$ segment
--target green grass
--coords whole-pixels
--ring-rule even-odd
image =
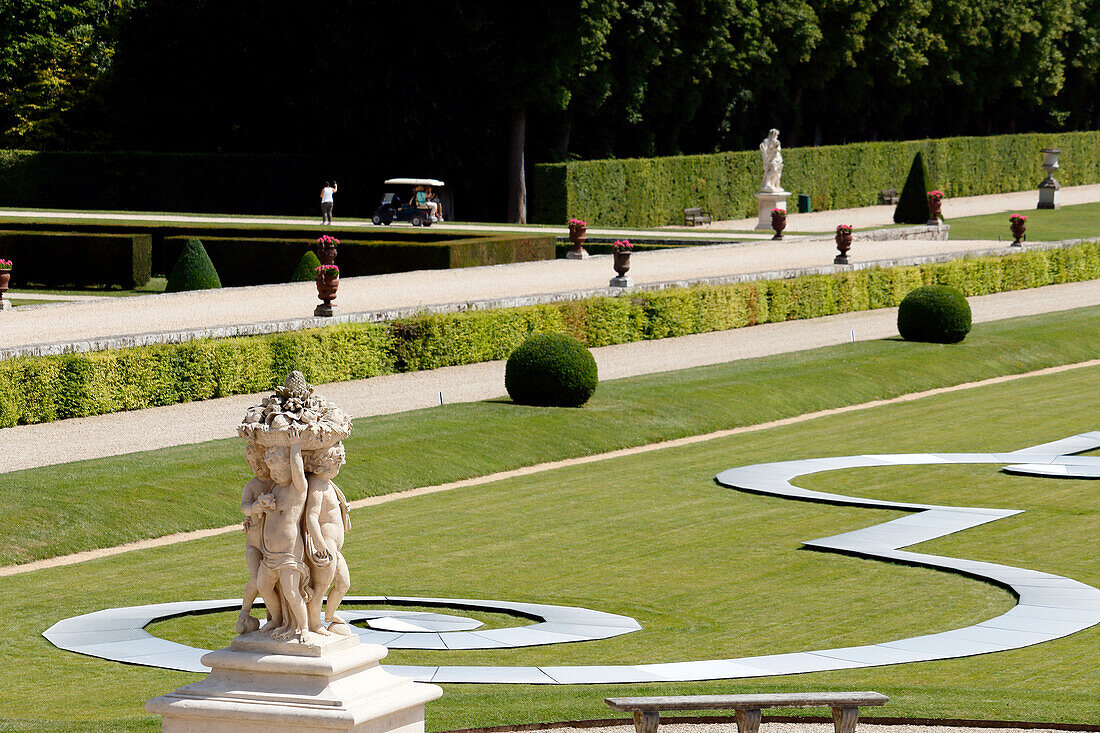
[[[934,388],[1090,359],[1100,353],[1100,306],[978,325],[963,343],[947,346],[885,339],[602,383],[584,409],[548,410],[517,406],[506,400],[454,405],[358,421],[347,446],[351,462],[340,485],[351,499],[488,474],[517,467],[767,421]],[[242,441],[235,439],[4,474],[0,502],[0,564],[11,564],[182,531],[227,525],[239,520],[239,496],[209,487],[242,486],[250,478],[242,458]],[[370,471],[355,470],[370,455]]]
[[[1010,242],[1014,239],[1009,228],[1009,213],[1020,213],[1028,217],[1026,237],[1029,242],[1052,241],[1096,237],[1100,232],[1100,202],[1062,207],[1054,210],[1023,209],[1019,211],[953,219],[946,221],[951,226],[950,237],[956,240],[1000,240]]]
[[[897,512],[799,502],[732,491],[712,482],[719,470],[755,462],[874,452],[1005,451],[1096,429],[1095,399],[1100,369],[1094,367],[932,397],[688,446],[610,460],[357,510],[345,552],[353,572],[352,593],[494,598],[580,606],[633,616],[644,630],[607,640],[522,649],[457,652],[393,651],[391,663],[539,665],[680,661],[796,651],[890,640],[969,625],[1006,611],[1014,602],[1005,590],[954,574],[799,549],[801,541],[860,528],[898,516]],[[157,722],[140,711],[144,700],[198,679],[197,675],[113,663],[56,650],[39,633],[58,619],[111,606],[237,596],[246,579],[239,534],[224,536],[0,579],[0,592],[7,602],[7,633],[0,637],[0,717],[16,730],[155,730]],[[1094,723],[1099,717],[1100,627],[1022,650],[955,660],[790,676],[710,682],[569,687],[446,685],[444,697],[428,706],[428,730],[612,716],[601,700],[610,695],[872,689],[892,697],[881,715]],[[880,468],[813,475],[800,480],[803,486],[863,496],[1027,509],[1025,513],[915,547],[1064,574],[1089,584],[1100,583],[1100,561],[1091,544],[1100,533],[1100,496],[1094,482],[1009,476],[988,465]],[[233,613],[161,629],[209,648],[228,641]],[[380,469],[385,451],[364,445],[345,469],[345,482]],[[486,425],[479,432],[487,453],[524,434]],[[236,500],[236,486],[210,478],[205,493]],[[529,410],[525,425],[547,410]]]
[[[54,295],[89,295],[119,297],[129,297],[161,293],[165,291],[167,277],[153,277],[144,285],[135,289],[122,289],[116,286],[105,286],[81,288],[59,289],[38,286],[33,283],[21,286],[19,290],[30,293]],[[56,301],[26,301],[25,304],[52,302]],[[17,293],[14,299],[18,299]]]

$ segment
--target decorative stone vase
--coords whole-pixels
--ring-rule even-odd
[[[928,225],[938,225],[942,215],[942,198],[934,196],[928,196],[927,200],[928,202],[929,218]]]
[[[331,265],[335,264],[337,249],[336,245],[331,242],[328,242],[324,244],[318,244],[317,249],[317,255],[322,265]]]
[[[772,239],[775,240],[783,240],[783,232],[786,226],[787,220],[786,215],[782,215],[774,212],[771,213],[771,223],[772,229],[776,232]]]
[[[317,286],[318,296],[323,302],[316,307],[314,315],[328,317],[334,315],[335,306],[331,304],[336,298],[337,292],[339,285],[339,276],[329,278],[322,275],[318,274],[315,281]]]
[[[583,245],[587,240],[587,228],[586,224],[579,224],[569,223],[569,236],[572,246],[565,256],[569,259],[585,259],[589,256]]]
[[[834,264],[848,264],[848,259],[847,254],[851,247],[852,241],[852,232],[836,232],[835,239],[839,255],[834,258]]]
[[[1010,229],[1013,236],[1014,240],[1011,246],[1022,246],[1022,242],[1026,237],[1026,221],[1019,219],[1012,219],[1010,222]]]
[[[613,267],[619,278],[625,277],[630,268],[630,261],[631,251],[620,251],[613,253]]]

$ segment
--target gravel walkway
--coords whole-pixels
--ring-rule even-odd
[[[245,409],[265,395],[253,394],[35,425],[16,426],[0,430],[4,448],[0,453],[0,473],[231,437]],[[877,339],[896,335],[896,309],[883,309],[674,338],[593,348],[602,381],[789,352],[858,340]],[[355,418],[437,406],[441,396],[448,403],[484,400],[504,395],[503,381],[504,361],[499,361],[323,385],[318,388]],[[1100,304],[1100,280],[970,298],[975,323]]]
[[[109,299],[18,309],[3,313],[0,348],[90,340],[98,338],[244,324],[310,317],[317,300],[315,284],[306,282]],[[606,288],[613,273],[610,254],[582,260],[555,260],[485,267],[408,272],[366,277],[342,278],[337,304],[341,312],[350,313]],[[641,252],[633,254],[630,275],[638,283],[668,282],[749,273],[831,265],[836,246],[830,241],[794,240]],[[849,256],[856,262],[897,259],[903,257],[976,251],[998,246],[986,241],[856,241]]]
[[[859,723],[856,729],[858,733],[1016,733],[1020,728],[964,727],[956,726],[929,726],[908,724],[882,725]],[[737,725],[732,723],[662,723],[659,728],[660,733],[737,733]],[[795,723],[763,722],[760,727],[761,733],[834,733],[833,723]],[[633,733],[633,723],[627,725],[624,721],[624,725],[604,727],[550,727],[539,729],[523,729],[528,733]],[[1028,730],[1054,733],[1054,729],[1035,727]]]
[[[815,212],[803,214],[789,213],[786,232],[824,232],[833,230],[838,224],[845,223],[860,228],[887,226],[893,225],[894,204]],[[945,220],[964,217],[1013,211],[1026,214],[1035,209],[1038,201],[1038,189],[1030,191],[945,199],[942,210]],[[1100,202],[1100,184],[1062,188],[1056,195],[1056,202],[1061,206]],[[750,219],[726,220],[704,225],[703,229],[714,231],[746,229],[753,229],[758,221],[755,217]],[[795,197],[789,201],[789,210],[794,209]]]

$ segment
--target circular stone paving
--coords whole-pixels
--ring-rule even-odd
[[[1100,478],[1100,458],[1074,455],[1100,448],[1100,430],[1008,453],[891,454],[846,456],[752,465],[723,471],[715,479],[725,487],[788,499],[907,511],[906,516],[856,531],[804,542],[807,547],[960,573],[1010,588],[1018,598],[1017,605],[1001,616],[950,631],[868,645],[752,657],[651,664],[592,666],[387,666],[389,672],[429,683],[576,684],[688,681],[782,675],[955,658],[1025,647],[1066,636],[1100,623],[1100,589],[1057,575],[1017,567],[905,551],[901,548],[1018,514],[1020,510],[947,506],[887,501],[813,491],[796,487],[790,482],[799,476],[823,471],[879,466],[1008,463],[1007,471],[1058,477]],[[431,612],[373,611],[340,611],[347,621],[365,621],[370,628],[353,627],[363,640],[393,648],[442,650],[510,648],[608,638],[641,629],[633,618],[579,608],[499,601],[394,597],[348,597],[346,602],[430,606],[511,613],[540,621],[524,627],[483,630],[475,619]],[[238,609],[239,599],[172,603],[105,610],[61,621],[42,634],[56,646],[76,652],[129,663],[199,672],[208,671],[199,659],[206,651],[154,637],[143,628],[155,620],[186,614]]]

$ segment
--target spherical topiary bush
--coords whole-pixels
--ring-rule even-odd
[[[907,294],[899,306],[898,317],[898,331],[905,340],[938,343],[956,343],[962,341],[971,329],[972,319],[970,306],[960,291],[949,286],[933,285],[916,288]]]
[[[307,250],[303,255],[298,264],[291,278],[291,282],[314,281],[316,276],[316,268],[322,265],[317,255],[311,250]]]
[[[169,274],[165,292],[179,292],[196,290],[221,288],[222,284],[214,265],[202,244],[198,238],[189,238]]]
[[[506,364],[505,386],[513,401],[522,405],[578,407],[588,401],[598,385],[597,365],[590,351],[572,336],[555,333],[539,333],[531,336],[512,353]]]

